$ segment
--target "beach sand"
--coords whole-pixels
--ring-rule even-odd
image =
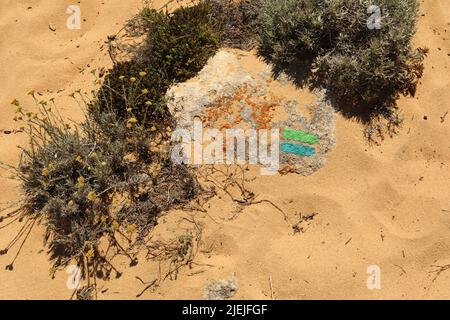
[[[211,200],[207,213],[173,211],[162,216],[153,234],[169,238],[193,227],[183,217],[195,220],[202,230],[202,239],[193,265],[181,268],[176,280],[166,280],[142,295],[141,299],[202,299],[205,285],[212,280],[226,279],[234,275],[239,286],[234,299],[450,299],[450,271],[443,271],[436,278],[435,267],[450,265],[450,113],[450,29],[450,3],[446,0],[421,0],[421,14],[415,45],[429,47],[430,53],[425,62],[425,75],[421,81],[415,98],[401,98],[398,103],[405,122],[399,134],[382,142],[380,146],[369,146],[363,136],[362,127],[359,122],[337,115],[337,146],[328,156],[326,166],[308,177],[294,174],[258,177],[248,185],[262,199],[270,200],[288,214],[290,221],[300,220],[300,215],[317,214],[309,221],[303,222],[303,232],[296,234],[278,210],[268,202],[253,205],[234,216],[232,204],[226,197]],[[90,70],[111,66],[105,43],[106,37],[119,31],[126,21],[142,7],[141,1],[93,0],[79,2],[84,20],[80,31],[65,29],[66,9],[72,1],[33,0],[3,0],[0,6],[0,161],[16,164],[20,153],[16,145],[25,145],[26,137],[12,120],[15,111],[9,102],[15,97],[24,105],[32,105],[32,99],[25,94],[32,89],[41,92],[43,98],[54,98],[63,115],[76,120],[82,119],[81,108],[67,95],[79,89],[87,93],[95,88]],[[66,288],[67,274],[59,271],[53,280],[49,275],[50,263],[43,244],[44,226],[33,229],[12,271],[3,270],[15,253],[0,257],[0,299],[68,299],[73,291]],[[100,283],[98,299],[133,299],[145,287],[135,277],[148,281],[158,278],[159,264],[141,259],[136,267],[128,267],[126,261],[116,262],[123,273],[122,278]],[[13,201],[21,197],[18,182],[0,178],[0,202]],[[381,271],[381,290],[368,290],[366,283],[369,276],[367,269],[372,265],[379,266]],[[0,249],[8,243],[20,226],[15,225],[0,231]],[[243,56],[247,63],[260,63],[252,56]],[[157,6],[165,1],[155,1]]]

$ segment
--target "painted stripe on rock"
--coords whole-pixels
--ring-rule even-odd
[[[284,142],[281,144],[281,148],[282,152],[287,153],[294,154],[300,156],[306,157],[306,156],[310,157],[315,155],[315,149],[311,147],[302,145]]]
[[[309,133],[304,131],[288,129],[283,129],[282,136],[284,139],[297,141],[302,143],[306,143],[312,145],[317,144],[319,141],[319,137],[315,134]]]

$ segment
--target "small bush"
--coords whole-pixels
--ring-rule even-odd
[[[46,225],[46,238],[53,263],[52,273],[74,261],[82,268],[83,274],[86,278],[98,277],[107,279],[112,271],[121,276],[110,260],[117,254],[129,256],[131,265],[138,263],[133,250],[141,244],[160,212],[185,203],[196,195],[197,185],[195,178],[187,167],[173,164],[170,158],[170,127],[158,131],[146,128],[138,124],[131,111],[127,119],[120,120],[115,113],[102,112],[92,113],[82,125],[69,125],[49,107],[47,102],[40,101],[40,113],[25,112],[19,105],[17,112],[17,121],[25,121],[24,127],[29,128],[30,148],[24,149],[21,163],[14,171],[16,176],[22,183],[24,197],[18,208],[0,219],[19,219],[24,222],[24,227],[8,246],[0,254],[6,254],[19,239],[26,240],[28,233],[38,221]],[[6,269],[13,270],[13,262]],[[91,116],[95,114],[95,121]]]
[[[204,1],[192,7],[182,7],[171,13],[158,11],[151,9],[145,9],[141,14],[146,22],[148,32],[143,44],[131,61],[116,64],[106,78],[96,100],[100,111],[113,109],[120,119],[127,117],[127,110],[131,107],[140,123],[147,120],[158,121],[167,117],[164,97],[167,90],[171,85],[177,82],[183,82],[196,75],[203,67],[211,56],[217,51],[220,40],[208,15],[208,6]],[[156,112],[149,113],[149,103]],[[132,100],[123,100],[125,96],[132,97]]]
[[[142,48],[137,55],[137,62],[146,66],[151,71],[158,70],[163,74],[164,78],[172,82],[183,82],[196,75],[204,66],[209,58],[217,51],[220,39],[214,28],[213,23],[209,16],[209,7],[206,2],[202,1],[195,5],[190,7],[182,7],[171,13],[163,13],[152,10],[145,10],[143,14],[148,17],[150,27],[146,39]]]
[[[369,29],[367,23],[371,15],[366,12],[373,1],[367,0],[269,0],[262,10],[259,19],[260,55],[275,65],[275,69],[293,75],[300,84],[309,84],[315,87],[326,88],[337,107],[352,116],[362,116],[369,120],[372,116],[392,113],[399,95],[414,95],[417,84],[423,73],[422,62],[426,54],[426,49],[413,50],[411,42],[415,29],[418,6],[417,0],[381,0],[376,3],[382,11],[381,29]],[[303,66],[306,70],[298,70],[299,66]]]
[[[88,109],[93,119],[103,114],[114,114],[120,121],[134,116],[140,124],[147,122],[148,127],[150,123],[157,124],[157,128],[161,126],[165,127],[172,124],[171,120],[164,101],[164,95],[171,82],[156,71],[150,74],[142,67],[134,61],[129,61],[116,64],[112,70],[110,70],[96,96],[89,104]]]

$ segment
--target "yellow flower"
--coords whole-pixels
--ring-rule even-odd
[[[68,203],[69,208],[70,207],[73,207],[75,204],[74,200],[70,200]]]
[[[131,224],[127,226],[127,229],[129,233],[131,233],[135,232],[137,228],[135,224]]]
[[[119,225],[117,221],[113,221],[112,226],[112,227],[114,230],[118,230],[119,229]]]
[[[120,77],[119,75],[119,80],[124,80],[125,76],[121,75]]]
[[[148,168],[153,177],[154,177],[158,176],[159,172],[160,174],[161,168],[160,164],[154,163],[152,164],[151,164]]]
[[[139,72],[139,75],[142,77],[144,77],[148,74],[145,72]]]
[[[77,180],[77,187],[80,189],[84,187],[85,183],[85,178],[83,176],[79,176]]]
[[[92,248],[86,253],[86,257],[89,258],[95,257],[94,256],[95,253],[93,248]]]
[[[139,121],[135,118],[133,117],[129,119],[128,122],[128,123],[133,124],[135,124]]]
[[[91,159],[95,159],[94,160],[98,158],[97,153],[96,152],[92,152],[90,156]]]
[[[15,106],[19,107],[20,103],[17,99],[14,99],[11,101],[11,105],[15,105]]]
[[[148,89],[144,89],[140,92],[142,92],[142,94],[146,95],[147,93],[148,95],[149,91]]]
[[[127,108],[127,112],[130,113],[132,112],[132,108]]]
[[[41,174],[42,172],[42,176],[47,177],[49,176],[49,170],[46,166],[44,169],[43,167]]]
[[[152,101],[149,100],[145,102],[146,105],[150,107],[151,105],[152,107]]]
[[[97,198],[97,194],[93,191],[89,192],[89,193],[87,197],[87,199],[91,201],[95,201]]]
[[[83,161],[81,157],[81,156],[78,155],[75,159],[75,161],[79,162],[80,163],[84,162]]]
[[[136,82],[137,79],[135,77],[131,77],[130,80],[132,83]]]

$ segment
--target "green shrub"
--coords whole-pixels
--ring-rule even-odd
[[[367,13],[368,7],[374,3],[370,0],[269,0],[262,10],[259,19],[260,55],[275,66],[275,70],[283,71],[293,76],[301,84],[309,84],[316,88],[326,88],[337,108],[353,116],[361,116],[369,121],[372,115],[388,114],[394,110],[396,101],[400,95],[414,95],[417,84],[423,73],[422,62],[426,54],[426,49],[414,50],[410,44],[415,32],[418,4],[417,0],[381,0],[376,2],[382,11],[381,29],[369,29],[367,23],[371,14]],[[298,72],[299,65],[305,67],[307,72]]]
[[[220,39],[214,28],[213,23],[209,16],[209,7],[206,2],[202,1],[196,5],[189,7],[182,7],[169,14],[153,11],[150,15],[148,9],[146,15],[150,17],[150,27],[144,44],[137,57],[138,63],[147,67],[150,71],[159,70],[165,78],[172,82],[183,82],[196,75],[204,66],[209,58],[217,51]]]
[[[204,66],[209,58],[217,51],[220,40],[208,15],[208,6],[204,1],[192,7],[182,7],[171,13],[147,9],[142,12],[148,30],[143,44],[131,61],[116,64],[106,77],[103,87],[99,90],[96,107],[103,111],[112,109],[122,119],[127,116],[127,109],[132,108],[137,118],[140,123],[147,120],[160,121],[168,117],[164,99],[167,89],[176,82],[183,82],[196,75]],[[151,103],[153,112],[149,113],[147,103]],[[124,100],[123,97],[130,97],[130,100]]]
[[[155,123],[164,127],[171,124],[170,116],[167,110],[164,99],[165,93],[170,85],[170,81],[166,78],[156,68],[153,72],[149,73],[148,68],[141,66],[134,61],[129,61],[117,63],[107,75],[95,98],[89,104],[89,112],[95,120],[98,115],[105,114],[115,114],[119,120],[124,120],[134,115],[140,124],[146,121],[149,123]]]
[[[323,23],[319,18],[323,9],[323,1],[309,0],[286,0],[282,1],[268,0],[260,12],[258,30],[258,34],[260,43],[258,50],[261,56],[265,58],[268,62],[278,65],[289,65],[316,57],[321,52],[321,40],[323,36]]]

